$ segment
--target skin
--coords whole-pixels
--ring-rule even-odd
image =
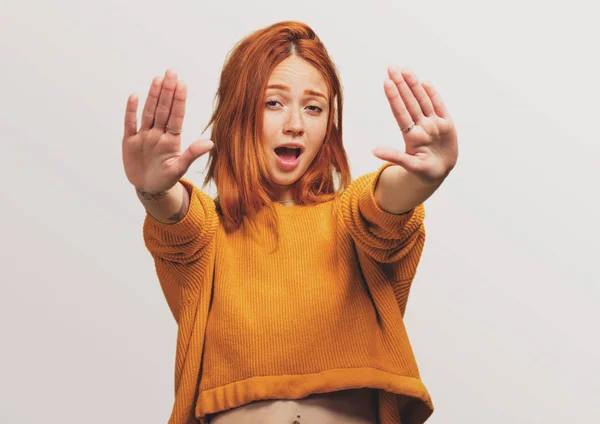
[[[439,93],[432,83],[425,81],[421,82],[413,70],[409,68],[401,69],[396,66],[389,66],[388,71],[389,78],[384,81],[384,91],[401,133],[405,151],[392,147],[379,147],[373,150],[373,154],[380,159],[399,165],[386,168],[381,175],[374,193],[375,198],[381,208],[391,213],[404,213],[426,201],[440,186],[455,166],[458,158],[458,144],[456,127]]]
[[[329,94],[325,80],[318,70],[308,62],[298,56],[292,55],[280,63],[273,71],[268,80],[268,86],[275,84],[283,85],[289,88],[289,91],[273,88],[266,88],[265,97],[263,135],[271,153],[267,158],[267,162],[270,175],[273,180],[277,198],[273,200],[285,201],[293,199],[292,193],[294,185],[306,171],[314,159],[322,145],[326,132],[329,109],[328,104]],[[277,164],[274,148],[286,142],[296,142],[301,144],[305,149],[300,158],[299,166],[292,171],[281,169]],[[307,94],[304,90],[311,90],[321,93],[324,97],[313,94]]]
[[[260,401],[222,412],[210,419],[209,424],[325,424],[378,424],[377,397],[377,392],[371,389],[361,388],[363,389],[346,390],[329,393],[315,394],[302,399],[290,400],[274,400]]]
[[[310,63],[296,56],[291,56],[279,64],[269,77],[268,85],[279,84],[286,86],[289,90],[267,88],[265,95],[264,121],[263,134],[266,142],[272,153],[267,159],[269,172],[275,184],[277,200],[281,201],[292,200],[293,187],[310,165],[321,147],[326,133],[329,96],[325,79]],[[339,424],[377,424],[377,391],[369,388],[362,388],[310,395],[306,398],[290,400],[282,399],[259,401],[216,414],[210,419],[210,424],[320,424],[324,423]],[[274,148],[286,142],[298,142],[305,148],[297,168],[291,171],[281,169],[277,164]],[[324,97],[305,93],[305,89],[322,93]]]

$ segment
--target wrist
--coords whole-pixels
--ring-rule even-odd
[[[169,191],[161,191],[154,193],[152,193],[143,189],[135,187],[136,192],[140,198],[144,199],[145,200],[151,200],[158,201],[164,199],[167,195]]]

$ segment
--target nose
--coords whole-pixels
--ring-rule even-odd
[[[297,110],[290,111],[290,113],[287,121],[284,127],[284,134],[290,134],[296,136],[303,135],[304,131],[304,126],[301,115],[301,112]]]

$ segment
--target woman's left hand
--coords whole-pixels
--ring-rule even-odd
[[[409,69],[398,70],[393,67],[388,67],[388,74],[390,78],[384,81],[384,90],[389,102],[394,116],[401,130],[410,127],[414,121],[414,126],[409,131],[401,132],[405,143],[405,153],[393,147],[378,147],[373,150],[373,154],[380,159],[397,164],[429,185],[440,185],[454,167],[457,161],[458,155],[457,135],[454,123],[449,115],[439,94],[431,83],[419,81],[415,73]]]

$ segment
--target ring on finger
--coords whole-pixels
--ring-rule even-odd
[[[168,126],[166,126],[166,131],[170,133],[175,134],[177,135],[181,133],[181,131],[178,131],[173,129]]]
[[[406,128],[401,130],[403,132],[409,132],[415,125],[414,121],[410,126]]]

